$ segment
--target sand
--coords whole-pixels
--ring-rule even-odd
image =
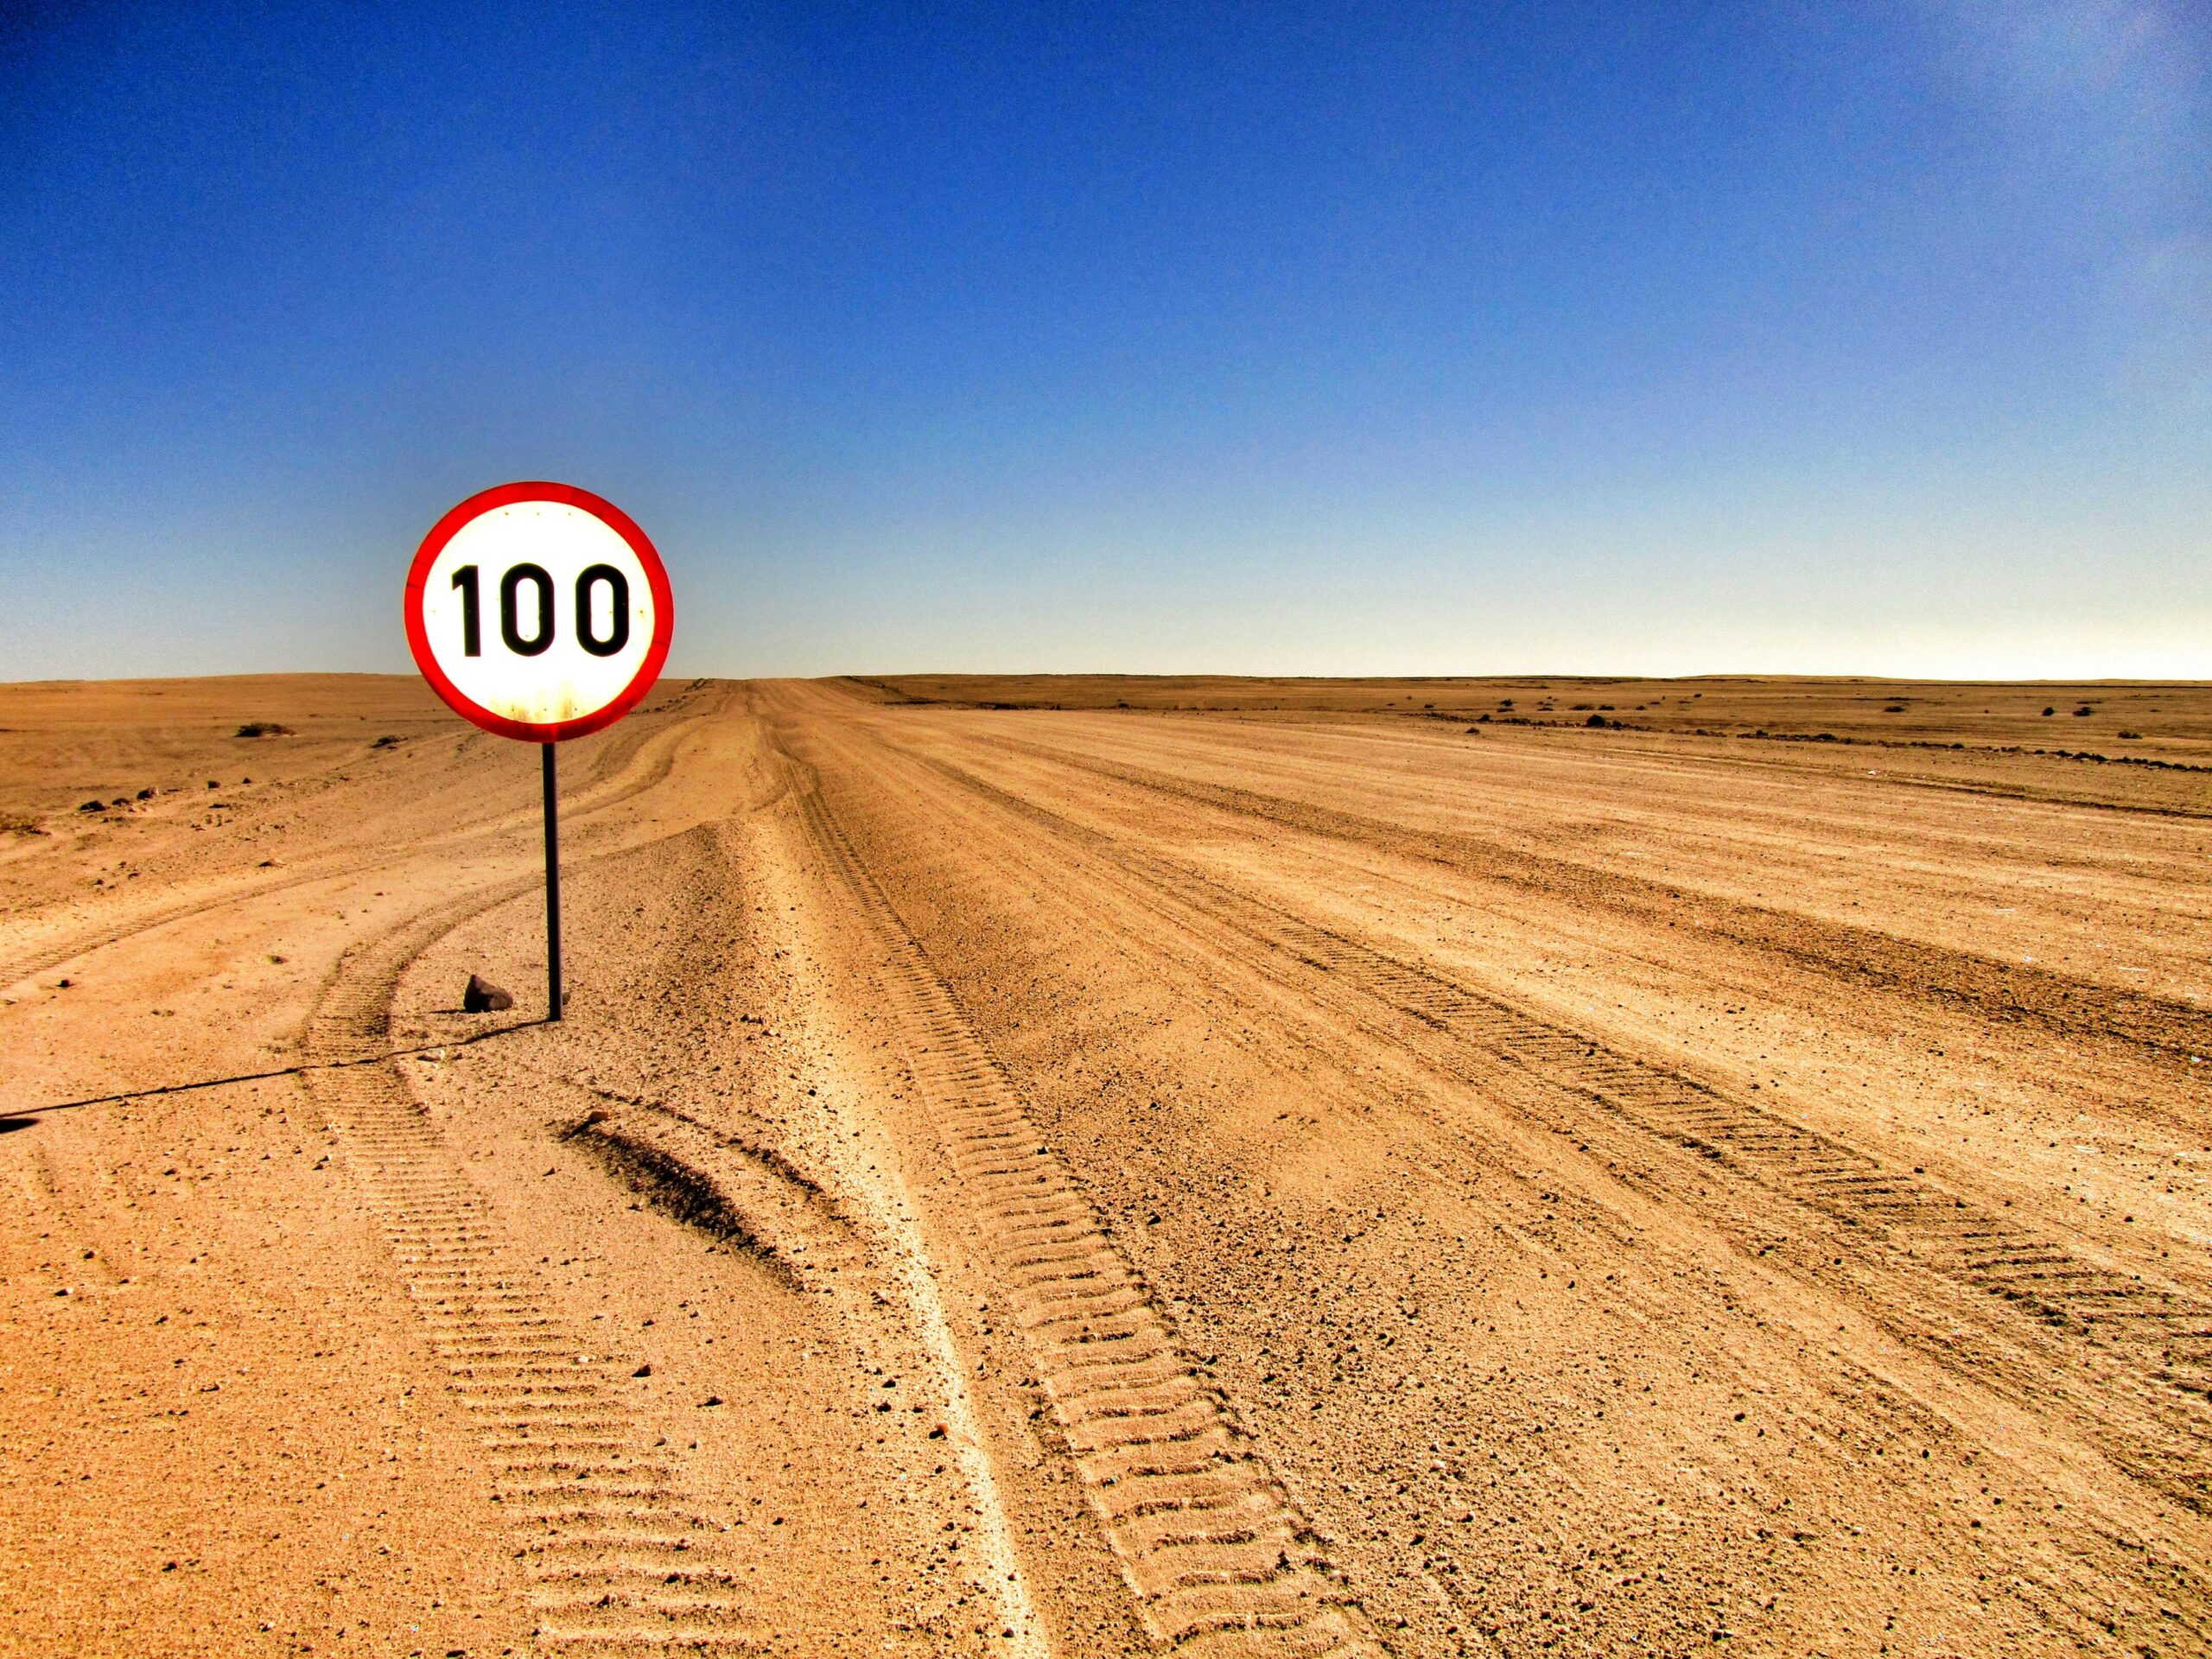
[[[823,683],[671,683],[622,726],[563,749],[569,1014],[546,1023],[535,755],[461,725],[411,680],[339,676],[0,687],[0,1654],[1325,1653],[2194,1654],[2212,1650],[2212,688],[1732,679],[1328,682],[892,676]],[[472,971],[516,994],[508,1013],[459,1011]]]

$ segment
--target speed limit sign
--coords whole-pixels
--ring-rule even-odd
[[[542,745],[549,947],[549,1019],[562,1018],[555,744],[609,727],[645,699],[662,671],[672,638],[674,611],[671,583],[657,551],[636,522],[606,499],[569,485],[518,481],[481,492],[445,513],[421,543],[408,574],[403,612],[410,650],[426,680],[454,711],[488,732]]]
[[[598,731],[619,720],[648,694],[667,657],[675,619],[670,583],[656,550],[634,521],[604,499],[563,484],[536,482],[507,484],[477,494],[446,513],[423,542],[408,576],[404,613],[410,643],[420,670],[447,703],[476,725],[508,738],[550,743]]]

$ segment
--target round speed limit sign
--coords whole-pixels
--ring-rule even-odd
[[[652,543],[627,515],[599,496],[558,483],[521,481],[484,491],[448,512],[421,544],[408,575],[404,612],[410,645],[423,674],[449,707],[480,727],[511,739],[550,743],[595,732],[618,721],[648,694],[666,660],[674,626],[672,595],[665,571]]]

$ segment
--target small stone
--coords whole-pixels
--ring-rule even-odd
[[[473,1014],[508,1010],[513,1007],[513,998],[510,993],[472,973],[464,990],[462,1000],[462,1011]]]
[[[106,810],[106,803],[99,799],[93,799],[81,803],[78,810],[81,812],[100,812]]]

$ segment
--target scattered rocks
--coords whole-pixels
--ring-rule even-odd
[[[509,1010],[513,1007],[513,998],[509,992],[472,973],[465,988],[462,998],[463,1012],[474,1014]]]

